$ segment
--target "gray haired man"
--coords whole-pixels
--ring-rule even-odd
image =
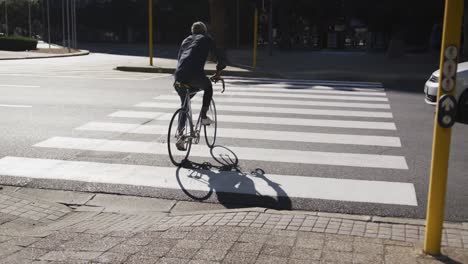
[[[191,35],[184,39],[181,45],[178,55],[178,62],[175,73],[175,81],[174,86],[180,97],[182,107],[184,107],[184,100],[187,94],[194,91],[204,90],[202,110],[201,108],[202,125],[209,125],[214,122],[207,116],[207,113],[213,94],[212,84],[209,78],[205,75],[204,68],[205,63],[210,52],[216,57],[217,62],[215,78],[219,77],[220,73],[226,66],[224,59],[219,56],[214,41],[207,33],[207,26],[202,22],[195,22],[191,28]],[[184,128],[186,120],[186,116],[182,115],[179,124],[179,132]],[[176,145],[179,150],[184,150],[185,146],[184,142],[177,142]],[[186,88],[188,85],[189,89]]]

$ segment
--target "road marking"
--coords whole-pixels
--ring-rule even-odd
[[[16,105],[4,104],[0,104],[0,107],[4,107],[15,108],[30,108],[33,106],[29,105]]]
[[[253,130],[251,129],[237,129],[222,127],[218,127],[218,131],[217,138],[253,139],[277,141],[303,142],[314,143],[341,144],[375,146],[401,147],[401,142],[398,137],[380,136],[353,135],[343,134],[319,133],[292,132],[288,131]],[[167,135],[168,126],[158,125],[146,125],[122,123],[96,122],[91,122],[77,128],[77,130],[113,132],[141,134],[158,135]]]
[[[304,151],[280,149],[270,149],[226,146],[233,151],[241,160],[253,160],[271,162],[279,162],[309,164],[375,168],[401,169],[408,170],[406,159],[402,156],[398,156],[367,154],[343,153],[311,151]],[[101,139],[61,137],[54,137],[34,145],[35,147],[54,148],[117,152],[147,154],[168,155],[166,143],[134,141],[111,140]],[[190,155],[193,157],[211,157],[210,151],[206,146],[198,145],[193,145]]]
[[[393,118],[392,112],[364,111],[336,110],[322,109],[287,108],[274,107],[254,106],[232,106],[228,105],[218,104],[217,107],[217,111],[239,112],[260,113],[273,113],[286,114],[309,115],[332,116],[364,117],[377,118]],[[146,108],[176,109],[180,107],[180,103],[149,102],[144,102],[135,105],[135,107]],[[192,104],[192,109],[200,109],[202,104],[196,104]]]
[[[331,87],[323,86],[303,86],[299,87],[295,86],[291,87],[287,86],[265,86],[261,85],[247,86],[249,87],[236,85],[234,86],[230,85],[226,88],[228,92],[233,91],[243,91],[266,92],[282,92],[298,94],[331,94],[350,95],[354,95],[358,96],[362,95],[375,96],[386,96],[386,93],[378,91],[372,92],[367,89],[363,90],[365,91],[359,90],[349,89],[343,88],[339,89]]]
[[[253,116],[225,115],[219,115],[218,113],[217,118],[219,123],[240,123],[259,124],[276,125],[299,126],[325,127],[346,128],[367,129],[390,130],[396,130],[395,123],[391,122],[356,121],[340,120],[314,119],[289,118],[275,117]],[[137,118],[156,119],[158,120],[169,121],[174,113],[137,111],[132,111],[119,111],[108,115],[112,117]],[[197,114],[193,115],[197,117]]]
[[[281,105],[313,106],[339,107],[340,108],[356,108],[379,109],[390,109],[390,105],[381,103],[359,103],[345,102],[323,101],[299,100],[290,100],[268,99],[243,98],[239,98],[231,97],[223,95],[224,96],[217,96],[214,101],[225,104],[244,103],[256,104],[257,106],[261,102],[262,104]],[[152,99],[159,100],[163,100],[180,102],[180,97],[173,95],[161,95]],[[195,102],[200,102],[202,98],[202,93],[199,93],[191,100]]]
[[[311,99],[337,100],[354,101],[371,101],[388,102],[388,99],[384,97],[377,97],[355,96],[347,96],[327,95],[305,94],[298,94],[276,93],[254,92],[241,92],[231,91],[228,95],[237,96],[262,97],[270,97],[289,98],[293,98],[302,99],[306,98]]]
[[[261,176],[232,172],[212,170],[193,170],[182,168],[116,164],[76,161],[11,157],[5,157],[0,160],[0,175],[16,177],[24,177],[38,179],[46,179],[139,186],[179,190],[183,187],[187,190],[208,192],[213,188],[216,193],[221,192],[279,197],[285,197],[371,203],[399,205],[418,206],[414,185],[410,183],[329,178],[310,177],[304,176],[266,174]],[[237,186],[241,182],[242,187]],[[247,184],[251,188],[245,188]]]
[[[148,78],[123,78],[109,77],[89,76],[81,76],[53,75],[33,74],[6,74],[2,73],[4,74],[0,74],[0,76],[17,76],[44,78],[61,78],[82,79],[86,79],[107,80],[118,80],[139,81],[145,81],[145,80],[153,78],[154,77]]]
[[[290,85],[302,84],[317,85],[341,85],[354,86],[375,87],[383,87],[382,83],[374,82],[364,82],[342,81],[320,80],[293,79],[259,78],[241,78],[243,79],[237,78],[225,77],[226,82],[230,83],[231,82],[239,82],[252,83],[267,84]]]
[[[20,85],[4,84],[0,84],[0,87],[13,87],[28,88],[40,88],[40,86],[32,85]]]
[[[141,118],[154,119],[160,117],[164,115],[170,115],[168,118],[169,121],[172,115],[172,114],[165,113],[159,112],[154,112],[134,111],[118,111],[107,115],[110,117],[114,117],[133,118]]]

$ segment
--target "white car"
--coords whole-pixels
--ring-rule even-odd
[[[456,97],[458,104],[457,121],[468,124],[468,62],[458,63],[457,73],[456,88]],[[440,71],[438,70],[433,73],[425,84],[424,93],[425,91],[425,102],[432,105],[436,105],[439,82]]]

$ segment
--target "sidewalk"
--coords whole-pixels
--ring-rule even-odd
[[[69,53],[67,49],[61,46],[52,43],[49,50],[49,44],[44,42],[40,41],[37,46],[37,50],[31,51],[8,51],[0,50],[0,60],[10,60],[29,59],[52,58],[77,56],[88,55],[90,51],[84,50],[73,50]]]
[[[424,222],[419,220],[386,218],[298,211],[278,211],[261,208],[222,209],[220,205],[115,195],[5,187],[0,192],[0,263],[158,263],[452,263],[468,263],[468,223],[446,223],[444,230],[442,256],[436,258],[422,254],[421,244],[424,234]]]
[[[228,76],[292,78],[337,80],[354,81],[368,81],[375,82],[417,80],[426,80],[432,72],[438,69],[439,60],[439,53],[408,54],[400,58],[388,58],[385,53],[376,53],[341,51],[283,51],[275,50],[273,56],[269,56],[265,49],[259,49],[256,68],[252,70],[252,51],[248,49],[229,49],[227,55],[230,65],[223,73]],[[154,61],[154,67],[147,66],[148,62],[144,60],[141,64],[123,65],[117,65],[116,70],[132,71],[173,73],[177,64],[175,47],[164,47],[157,47],[156,57]],[[211,74],[215,68],[213,63],[208,63],[205,67],[207,74]],[[129,47],[114,48],[120,52],[132,51]],[[136,47],[134,52],[138,51],[141,57],[143,50]],[[169,52],[174,56],[168,56]]]

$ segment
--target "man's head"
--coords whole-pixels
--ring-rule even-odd
[[[207,29],[206,25],[202,22],[199,21],[192,24],[191,30],[192,34],[205,34],[207,33]]]

